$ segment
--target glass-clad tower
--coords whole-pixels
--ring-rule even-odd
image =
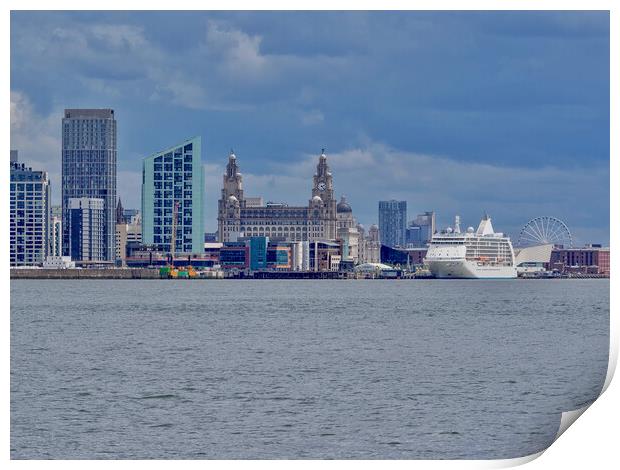
[[[152,245],[158,250],[168,253],[204,253],[204,222],[203,211],[204,189],[204,178],[201,159],[201,137],[195,137],[184,142],[143,159],[142,204],[142,237],[144,245]],[[172,233],[176,233],[175,246],[171,247]],[[176,212],[176,225],[173,221],[173,216]]]
[[[69,198],[97,198],[104,200],[104,260],[115,261],[115,221],[117,162],[117,127],[113,109],[66,109],[62,123],[62,179],[63,255],[71,256],[69,242]]]
[[[10,266],[34,266],[42,264],[49,252],[50,194],[50,184],[47,172],[34,170],[17,161],[17,151],[11,151],[10,174]]]
[[[406,201],[388,200],[390,201],[379,201],[379,211],[378,215],[379,223],[379,235],[381,244],[391,247],[405,246],[406,225],[407,217],[407,205]]]

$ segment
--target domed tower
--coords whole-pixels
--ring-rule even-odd
[[[322,149],[315,175],[313,177],[313,181],[312,198],[309,204],[309,218],[314,224],[318,224],[320,228],[316,233],[317,238],[335,239],[337,235],[337,216],[336,201],[334,198],[333,178],[327,163],[327,158],[325,154],[325,149]],[[318,207],[316,197],[320,198],[322,205],[320,209]]]
[[[231,241],[239,233],[241,214],[241,208],[245,206],[245,202],[243,194],[242,174],[240,172],[234,152],[231,150],[223,179],[223,186],[220,200],[218,202],[218,237],[220,242]]]
[[[343,228],[355,228],[356,226],[351,207],[346,200],[346,197],[343,195],[337,205],[337,225],[338,229]]]

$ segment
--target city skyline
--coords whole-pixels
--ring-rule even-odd
[[[126,207],[140,207],[141,162],[147,155],[193,135],[202,135],[206,182],[206,231],[215,231],[220,180],[230,146],[243,161],[246,191],[273,201],[303,204],[311,187],[307,179],[319,149],[325,147],[336,176],[335,197],[345,194],[361,224],[377,223],[377,200],[407,200],[410,220],[427,209],[437,211],[437,228],[445,228],[458,213],[464,225],[475,225],[484,211],[490,212],[498,229],[516,237],[519,228],[535,216],[552,215],[567,221],[578,244],[609,241],[609,34],[607,13],[437,13],[381,14],[129,13],[12,13],[11,143],[26,164],[51,174],[53,204],[59,203],[61,109],[73,107],[114,108],[118,125],[118,194]],[[168,20],[188,22],[197,27],[187,38],[158,32],[158,25]],[[195,64],[185,63],[186,53],[174,56],[183,45],[214,69],[213,77],[197,79]],[[361,25],[374,34],[357,40],[352,32]],[[48,71],[49,81],[35,80],[37,66]],[[570,56],[557,53],[566,40],[572,45]],[[368,41],[383,32],[396,41]],[[323,35],[300,26],[304,17]],[[393,61],[405,54],[411,59],[409,66]],[[463,80],[453,84],[449,82],[459,70]],[[143,73],[127,63],[147,65]],[[287,26],[272,27],[283,19],[289,21]],[[461,44],[450,43],[459,37],[468,38]],[[366,79],[358,74],[368,69]]]

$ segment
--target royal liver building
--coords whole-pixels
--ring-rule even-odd
[[[334,197],[333,180],[324,152],[320,155],[313,181],[312,197],[307,206],[293,207],[283,203],[256,203],[260,198],[244,198],[242,179],[235,154],[231,152],[223,179],[223,186],[218,208],[218,228],[219,240],[223,242],[234,241],[243,236],[267,236],[273,238],[285,238],[291,241],[300,241],[322,239],[337,239],[337,204]]]

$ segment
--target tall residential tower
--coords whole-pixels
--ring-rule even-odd
[[[17,151],[11,151],[10,170],[10,266],[34,266],[42,264],[49,254],[50,210],[50,185],[47,172],[43,171],[34,171],[17,161]]]
[[[405,247],[405,240],[407,216],[407,205],[406,201],[401,201],[392,200],[388,201],[379,201],[379,235],[381,244],[391,247],[401,246]]]
[[[186,141],[143,159],[142,202],[142,242],[146,245],[154,245],[159,251],[179,253],[204,253],[204,217],[203,213],[204,195],[204,178],[201,157],[201,137],[196,137]],[[175,241],[172,246],[173,233]]]
[[[117,161],[117,127],[113,109],[66,109],[62,123],[62,179],[63,255],[71,256],[68,216],[69,218],[69,200],[73,198],[94,198],[103,200],[104,225],[103,242],[103,260],[114,261],[115,255],[115,220]]]

